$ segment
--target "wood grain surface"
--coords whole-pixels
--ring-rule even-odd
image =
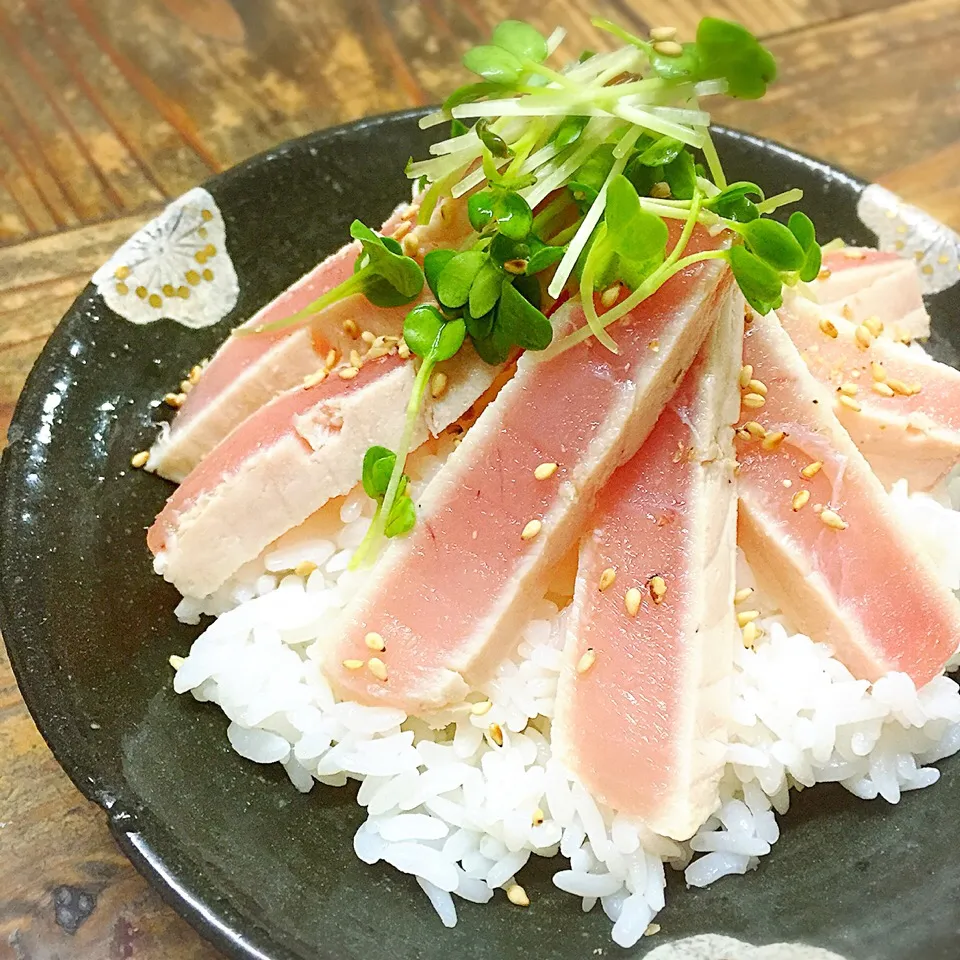
[[[689,34],[703,14],[734,17],[765,37],[781,63],[781,79],[763,102],[729,102],[715,113],[719,121],[767,135],[881,182],[960,229],[960,0],[551,0],[537,4],[515,0],[0,0],[0,430],[5,431],[24,378],[54,325],[98,265],[140,224],[197,181],[289,137],[367,114],[435,101],[465,77],[458,56],[505,16],[527,17],[542,28],[567,27],[566,50],[608,45],[588,24],[589,14],[607,15],[636,30],[671,22]],[[217,955],[148,888],[114,846],[99,809],[85,801],[62,773],[26,713],[4,654],[0,653],[0,960],[195,959]]]

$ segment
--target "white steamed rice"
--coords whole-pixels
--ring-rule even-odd
[[[235,751],[256,763],[281,763],[297,790],[308,792],[316,781],[335,787],[360,780],[358,800],[368,813],[354,840],[355,853],[366,863],[386,862],[415,877],[446,927],[457,923],[456,898],[487,903],[498,889],[510,889],[531,855],[570,859],[552,878],[558,888],[580,899],[584,912],[599,904],[613,924],[613,941],[626,948],[642,937],[664,903],[665,865],[683,871],[688,885],[705,886],[722,877],[754,870],[780,836],[776,815],[787,812],[791,787],[835,780],[859,797],[896,803],[903,792],[935,784],[940,772],[930,764],[960,749],[960,692],[954,680],[940,676],[918,692],[905,674],[891,674],[872,685],[854,679],[824,646],[796,633],[760,599],[762,637],[755,648],[737,652],[731,730],[720,807],[687,844],[667,840],[595,802],[581,784],[551,756],[550,725],[561,659],[564,612],[547,599],[535,603],[513,653],[469,700],[493,703],[483,716],[471,714],[469,702],[449,711],[434,728],[395,709],[337,701],[313,657],[319,640],[364,576],[346,568],[370,521],[370,502],[357,490],[282,538],[215,595],[201,600],[185,598],[176,611],[185,622],[198,623],[201,612],[219,616],[196,641],[175,677],[175,689],[218,704],[230,720],[226,733]],[[960,588],[960,516],[945,500],[908,493],[902,482],[891,493],[891,504],[907,515],[950,587]],[[415,489],[438,469],[452,442],[448,437],[411,463]],[[290,572],[304,559],[318,565],[305,579]],[[504,732],[502,748],[490,741],[489,728],[496,722]],[[741,558],[740,585],[752,585],[751,573]]]

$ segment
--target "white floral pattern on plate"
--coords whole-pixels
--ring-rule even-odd
[[[198,186],[172,202],[164,211],[135,234],[94,274],[93,281],[109,307],[124,319],[137,324],[146,324],[166,317],[194,330],[220,321],[236,304],[239,290],[237,275],[227,249],[224,220],[211,194]]]
[[[839,955],[815,947],[798,944],[774,944],[761,947],[756,947],[728,937],[715,935],[704,935],[684,939],[670,944],[661,945],[649,954],[648,960],[844,960]]]
[[[901,200],[896,194],[877,184],[872,184],[865,188],[858,202],[858,214],[862,222],[877,235],[880,249],[913,258],[917,261],[924,294],[933,294],[949,288],[960,280],[960,235],[925,212]]]

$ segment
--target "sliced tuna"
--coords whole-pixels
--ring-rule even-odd
[[[884,326],[884,336],[903,341],[928,337],[930,332],[930,321],[923,302],[918,272],[915,264],[894,254],[868,248],[848,247],[825,255],[820,276],[811,286],[821,304],[841,313],[847,320],[858,324],[875,317]]]
[[[425,492],[418,506],[418,522],[409,536],[390,545],[324,652],[328,674],[347,696],[363,701],[394,704],[419,715],[458,701],[503,658],[525,616],[529,601],[544,591],[551,571],[574,543],[600,489],[616,467],[636,452],[690,365],[711,324],[730,296],[730,275],[721,260],[696,264],[610,328],[622,351],[616,356],[591,338],[565,351],[522,356],[515,376],[483,414]],[[553,316],[558,333],[583,325],[582,307],[573,301]],[[371,632],[382,638],[386,650],[373,658],[365,640]],[[693,249],[720,245],[723,241],[696,234]],[[358,660],[367,667],[349,669]]]
[[[618,811],[640,819],[654,832],[679,840],[688,839],[718,806],[718,785],[724,764],[733,652],[740,639],[734,611],[737,500],[734,474],[733,425],[738,418],[743,316],[742,305],[731,297],[731,308],[722,315],[681,387],[638,452],[603,488],[582,545],[553,729],[554,750],[594,796]]]
[[[960,372],[927,356],[921,351],[882,337],[870,337],[840,316],[801,297],[791,297],[779,312],[780,321],[800,352],[810,371],[833,391],[833,410],[883,483],[888,486],[904,477],[911,489],[928,490],[936,485],[960,459]]]
[[[207,365],[172,422],[151,449],[146,468],[178,483],[239,423],[279,393],[290,388],[322,367],[331,348],[341,356],[364,344],[359,338],[364,329],[378,335],[398,335],[409,307],[377,308],[357,293],[318,313],[310,322],[278,330],[230,336]],[[360,245],[353,242],[322,262],[243,325],[248,331],[292,316],[351,276]],[[471,229],[464,212],[465,205],[449,202],[439,205],[428,225],[410,226],[417,213],[417,205],[403,205],[381,228],[382,235],[403,236],[410,234],[408,249],[420,258],[439,244],[457,246]]]
[[[364,453],[370,445],[394,446],[403,430],[406,406],[415,376],[414,363],[402,361],[395,353],[362,364],[355,379],[344,380],[334,373],[318,384],[297,387],[274,398],[239,425],[195,468],[171,496],[148,533],[148,546],[155,555],[157,569],[185,595],[203,597],[213,592],[239,568],[334,497],[346,494],[359,482]],[[428,396],[413,440],[416,446],[454,422],[486,391],[502,368],[485,365],[469,347],[441,367],[449,386],[438,400]]]
[[[738,430],[739,482],[739,541],[761,584],[801,632],[833,646],[837,657],[858,677],[873,681],[892,670],[906,672],[919,687],[940,673],[960,641],[960,606],[891,507],[882,485],[832,411],[833,393],[810,374],[786,332],[773,314],[752,319],[745,336],[744,360],[764,387],[744,394],[743,433]],[[747,433],[764,439],[743,439]]]

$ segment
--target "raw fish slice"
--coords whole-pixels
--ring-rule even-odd
[[[753,376],[767,387],[766,402],[758,406],[756,390],[746,394],[742,419],[767,431],[764,441],[738,439],[740,506],[738,540],[762,585],[796,627],[814,639],[831,644],[837,656],[857,677],[873,681],[892,670],[906,672],[919,687],[938,675],[960,642],[960,603],[947,588],[890,505],[882,485],[832,411],[832,394],[807,371],[800,354],[774,315],[753,318],[744,339],[744,363],[753,365]]]
[[[390,703],[418,716],[458,701],[504,657],[527,613],[529,602],[544,591],[551,571],[573,545],[597,493],[616,467],[635,453],[688,368],[715,317],[730,295],[730,275],[722,260],[695,265],[610,328],[622,351],[616,356],[591,338],[566,351],[523,355],[514,378],[499,394],[426,490],[419,505],[417,524],[410,535],[391,544],[364,588],[347,609],[336,634],[321,652],[328,674],[347,697],[365,702]],[[367,633],[381,636],[387,649],[375,657],[385,665],[386,681],[367,668],[350,670],[343,663],[370,658]],[[579,302],[564,305],[553,318],[559,334],[584,323]],[[726,241],[696,232],[690,250],[721,246]],[[548,477],[536,479],[537,466],[558,464]]]
[[[178,483],[237,425],[283,390],[291,388],[322,367],[331,348],[341,357],[365,345],[356,337],[366,329],[377,335],[399,335],[410,305],[392,308],[375,307],[361,294],[353,294],[322,311],[308,323],[262,333],[229,336],[205,368],[171,424],[152,447],[146,468]],[[250,330],[290,317],[351,276],[360,244],[353,242],[330,256],[242,325]],[[382,235],[412,235],[419,260],[438,245],[457,246],[471,230],[465,216],[465,203],[441,202],[428,225],[409,227],[419,210],[415,204],[399,207],[381,229]],[[349,333],[344,330],[344,321],[352,321],[357,327]]]
[[[742,301],[732,297],[691,370],[638,453],[614,474],[602,491],[581,546],[575,595],[567,623],[565,658],[552,731],[555,752],[596,798],[619,811],[642,820],[652,831],[686,841],[718,806],[718,785],[724,764],[733,652],[740,639],[734,611],[737,500],[734,473],[733,426],[738,416],[743,317]],[[629,589],[638,590],[643,602],[633,616],[625,606]]]
[[[415,367],[392,354],[363,364],[356,378],[347,381],[334,374],[315,386],[300,386],[280,395],[251,415],[207,456],[174,492],[148,532],[148,545],[157,557],[157,569],[185,595],[203,597],[213,592],[239,568],[334,497],[346,494],[359,482],[364,452],[371,445],[393,446],[403,430],[406,405],[413,386]],[[414,438],[414,447],[453,423],[487,390],[502,368],[484,364],[468,345],[455,358],[439,367],[448,377],[448,387],[437,400],[427,396]]]
[[[825,255],[820,278],[810,285],[819,303],[841,314],[851,322],[858,324],[875,317],[884,325],[884,336],[903,341],[928,337],[930,333],[930,321],[923,302],[919,276],[915,264],[894,254],[867,248],[848,247]]]
[[[960,459],[960,371],[936,361],[917,350],[885,338],[857,340],[856,326],[839,316],[798,296],[789,298],[779,312],[780,320],[813,375],[834,391],[833,410],[883,483],[888,486],[904,477],[912,490],[928,490],[935,486]]]

